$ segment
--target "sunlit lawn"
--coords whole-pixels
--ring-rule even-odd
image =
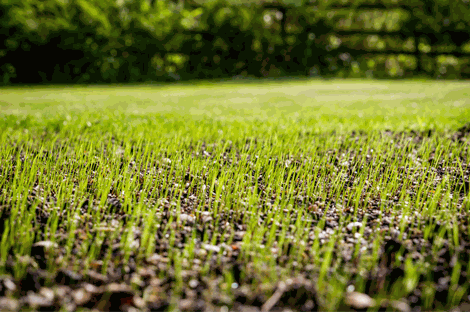
[[[285,81],[260,81],[213,83],[205,83],[162,85],[110,86],[35,87],[5,88],[0,90],[0,102],[2,113],[24,116],[29,115],[36,115],[48,117],[78,114],[120,114],[143,116],[164,116],[193,119],[210,118],[215,121],[236,122],[264,121],[271,123],[281,123],[288,120],[301,122],[319,130],[324,130],[372,126],[381,129],[436,127],[440,129],[455,126],[469,119],[470,91],[470,82],[412,81],[401,82],[387,81],[335,80],[329,81],[315,80]]]
[[[469,128],[462,127],[470,120],[470,84],[466,82],[408,81],[301,80],[255,81],[207,82],[159,85],[21,87],[0,89],[0,277],[11,282],[0,294],[21,307],[45,308],[76,307],[121,309],[124,304],[157,310],[171,307],[216,310],[224,306],[238,311],[244,304],[265,309],[287,307],[296,310],[358,308],[363,293],[371,297],[361,301],[371,310],[403,304],[424,309],[444,309],[468,303],[470,266],[469,191]],[[26,290],[25,286],[30,278],[38,282]],[[130,298],[123,301],[112,296],[117,293]]]

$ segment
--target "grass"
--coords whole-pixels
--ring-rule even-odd
[[[425,81],[385,82],[352,80],[308,81],[238,82],[127,86],[77,86],[4,88],[0,90],[0,231],[1,235],[0,278],[16,286],[1,288],[0,295],[10,298],[17,307],[121,309],[130,304],[141,309],[243,309],[242,305],[276,308],[336,310],[359,308],[361,292],[374,298],[365,307],[371,310],[408,306],[437,310],[468,304],[470,264],[468,129],[462,127],[470,118],[470,85],[465,82],[433,82]],[[51,288],[53,300],[45,295]],[[35,286],[25,286],[30,279]]]

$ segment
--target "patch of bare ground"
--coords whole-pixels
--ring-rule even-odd
[[[469,181],[468,139],[470,130],[468,125],[447,136],[457,144],[464,144],[454,162],[443,162],[434,151],[427,160],[419,157],[422,144],[440,145],[433,132],[383,132],[380,137],[388,139],[392,153],[381,157],[370,150],[350,148],[367,134],[357,133],[339,137],[335,149],[317,149],[316,155],[273,156],[266,164],[302,169],[302,164],[320,156],[328,160],[323,165],[329,173],[306,180],[289,181],[290,194],[281,194],[272,191],[262,168],[243,178],[253,183],[244,192],[257,192],[259,201],[250,204],[242,201],[231,202],[229,208],[219,201],[217,213],[213,209],[218,198],[208,188],[201,192],[196,184],[211,185],[203,170],[196,174],[188,170],[182,175],[167,176],[166,189],[162,189],[157,180],[147,196],[140,194],[145,176],[168,166],[171,155],[148,166],[135,161],[119,169],[133,172],[136,202],[142,197],[142,209],[155,206],[155,218],[160,221],[150,230],[151,236],[144,230],[149,216],[144,212],[136,221],[124,197],[115,191],[118,181],[111,185],[103,208],[101,200],[94,196],[98,163],[85,164],[90,170],[86,187],[90,197],[76,198],[72,190],[68,206],[56,207],[57,198],[47,185],[34,185],[24,204],[37,207],[33,223],[37,238],[29,256],[18,257],[12,249],[6,259],[6,274],[0,277],[0,310],[57,310],[96,309],[101,311],[134,310],[160,311],[176,307],[183,311],[205,310],[210,311],[314,311],[328,307],[328,289],[319,279],[337,279],[345,293],[338,300],[340,309],[362,311],[367,309],[409,311],[435,310],[449,307],[449,298],[457,291],[464,292],[454,304],[456,310],[465,311],[470,307],[468,288],[470,252],[468,203]],[[227,149],[217,160],[221,172],[255,156],[242,157],[240,150],[248,150],[247,146],[228,145]],[[357,177],[372,166],[382,180],[412,181],[405,185],[397,181],[392,193],[383,194],[372,181],[358,181]],[[255,232],[253,226],[263,226],[268,229],[282,220],[273,218],[271,209],[277,209],[281,217],[291,221],[287,226],[278,226],[273,235],[257,240],[259,246],[247,246]],[[333,236],[336,242],[331,246],[329,267],[324,277],[321,269],[322,261],[313,261],[311,251],[327,249]],[[0,234],[12,221],[10,200],[0,203]],[[197,150],[193,147],[188,157],[215,160],[214,146],[204,144]],[[439,201],[432,205],[436,191],[454,196],[455,209],[451,212]],[[100,242],[93,261],[84,264],[86,249],[82,247],[90,242]],[[59,220],[54,243],[43,229],[53,216]],[[73,240],[69,240],[70,213],[74,208],[80,211]],[[152,250],[144,254],[137,252],[143,240],[153,240]],[[409,157],[408,165],[389,173],[389,165]],[[405,287],[411,283],[407,296],[393,298],[396,287]],[[426,194],[420,193],[420,184],[427,182],[435,186]],[[269,260],[258,259],[266,254],[257,251],[270,243]],[[26,269],[24,276],[15,277],[15,269],[21,263]],[[290,196],[292,207],[281,207],[282,196]],[[130,240],[131,249],[123,249],[123,236]],[[309,193],[309,183],[317,183],[316,193]],[[358,182],[363,192],[353,199],[353,190],[358,188]],[[438,188],[444,178],[448,181],[446,191]],[[415,275],[410,277],[409,265],[416,266]],[[264,277],[278,271],[278,280]],[[119,235],[105,235],[120,228]],[[251,139],[247,144],[264,144]],[[297,227],[300,223],[303,227],[300,237]],[[246,209],[250,205],[257,205],[256,209]],[[132,219],[133,227],[125,227]],[[51,263],[59,269],[50,270]],[[407,202],[409,206],[396,209]],[[431,206],[435,213],[428,213]],[[155,197],[155,193],[167,195]]]

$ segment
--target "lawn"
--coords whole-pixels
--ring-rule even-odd
[[[314,310],[392,310],[405,311],[470,309],[470,184],[470,82],[339,80],[254,80],[157,85],[12,87],[0,89],[0,309],[192,310],[223,311]]]

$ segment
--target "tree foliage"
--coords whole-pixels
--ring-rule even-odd
[[[0,0],[0,73],[3,83],[76,83],[119,82],[230,77],[238,75],[265,76],[304,75],[312,74],[350,76],[402,77],[415,74],[441,75],[456,78],[470,75],[469,41],[470,37],[470,6],[467,0],[326,0],[322,1],[306,0],[261,1],[247,0],[48,0]]]

